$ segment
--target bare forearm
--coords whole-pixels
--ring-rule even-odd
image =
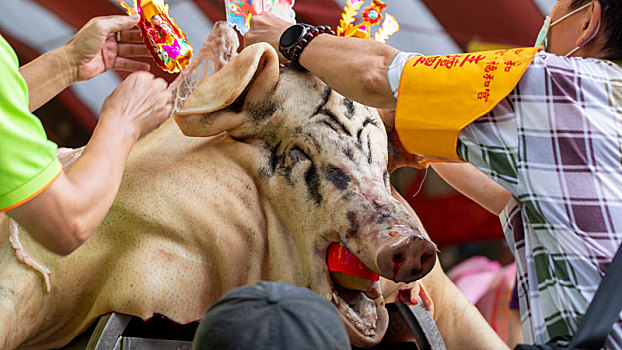
[[[76,73],[69,61],[68,57],[63,49],[57,49],[39,57],[20,68],[20,72],[28,86],[29,100],[29,108],[31,112],[40,107],[74,82]]]
[[[432,163],[432,168],[449,184],[458,191],[483,207],[495,215],[499,215],[510,199],[511,195],[507,190],[469,163]]]
[[[80,206],[75,207],[75,215],[83,220],[86,232],[93,232],[101,222],[111,206],[118,191],[127,159],[130,151],[137,138],[132,132],[115,128],[115,125],[99,124],[91,139],[85,148],[80,158],[64,172],[74,188],[74,192],[80,195],[78,202],[82,202]]]
[[[48,189],[30,201],[8,212],[8,214],[19,222],[23,226],[41,243],[48,248],[60,254],[68,254],[89,238],[101,222],[110,208],[119,188],[125,163],[136,136],[122,130],[108,130],[114,126],[103,123],[98,125],[91,139],[80,157],[68,168],[61,175]]]
[[[371,40],[339,37],[323,34],[314,39],[305,49],[300,58],[300,64],[321,79],[336,91],[343,95],[360,103],[377,108],[390,109],[395,109],[396,101],[390,88],[387,76],[387,69],[393,58],[400,51],[387,45]]]

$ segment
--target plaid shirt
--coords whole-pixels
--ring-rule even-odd
[[[517,278],[524,337],[527,342],[544,343],[554,336],[574,333],[622,240],[622,68],[612,62],[594,59],[566,58],[540,52],[512,93],[498,104],[490,113],[481,117],[463,130],[459,136],[458,154],[484,172],[511,192],[515,200],[508,204],[501,216],[506,237],[516,258]],[[606,343],[608,349],[622,349],[622,323],[619,319]]]

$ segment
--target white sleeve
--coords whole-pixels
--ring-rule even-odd
[[[401,52],[396,54],[388,68],[387,73],[389,84],[395,98],[397,99],[399,85],[401,74],[406,63],[410,59],[415,56],[421,56],[420,54],[414,53],[405,52]]]

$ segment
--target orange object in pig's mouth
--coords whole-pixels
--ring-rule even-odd
[[[370,269],[360,260],[346,247],[340,243],[332,243],[328,248],[327,260],[329,272],[339,272],[358,277],[366,280],[375,281],[379,281],[379,275],[374,272]]]
[[[349,334],[352,344],[359,347],[370,347],[378,344],[384,336],[388,326],[388,314],[384,306],[379,275],[371,270],[346,247],[340,243],[331,243],[326,249],[326,261],[332,289],[332,301],[339,312]]]

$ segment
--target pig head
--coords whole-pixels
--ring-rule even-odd
[[[373,271],[386,278],[400,282],[416,281],[430,271],[435,262],[436,247],[424,237],[421,225],[392,194],[387,167],[387,139],[385,130],[376,110],[356,103],[338,94],[316,77],[293,67],[279,68],[277,53],[268,44],[260,43],[245,49],[224,68],[199,86],[187,99],[174,118],[185,135],[196,137],[209,137],[225,132],[237,141],[250,145],[257,151],[252,154],[257,163],[254,171],[260,191],[266,197],[293,241],[299,261],[282,263],[299,263],[302,283],[333,302],[339,310],[355,345],[370,346],[381,340],[387,326],[386,310],[380,300],[380,282],[372,282],[356,291],[344,288],[330,278],[326,263],[326,251],[329,243],[341,242]]]
[[[328,271],[326,253],[329,244],[340,241],[374,272],[394,281],[409,282],[421,278],[434,266],[436,247],[423,236],[423,228],[409,209],[394,198],[387,173],[387,137],[377,111],[345,99],[309,73],[290,67],[279,69],[276,53],[267,43],[250,46],[208,79],[196,84],[192,77],[200,68],[192,66],[186,71],[189,82],[180,84],[193,92],[176,105],[176,115],[137,143],[130,154],[116,200],[98,230],[85,244],[68,256],[60,257],[43,248],[22,228],[17,231],[26,252],[51,271],[51,292],[46,292],[42,276],[18,261],[8,239],[11,224],[0,213],[0,348],[46,349],[64,346],[101,315],[115,311],[148,319],[157,313],[181,324],[199,320],[207,308],[229,289],[263,280],[279,280],[311,289],[336,305],[355,345],[368,347],[378,343],[386,332],[388,320],[378,281],[359,281],[354,288]]]

